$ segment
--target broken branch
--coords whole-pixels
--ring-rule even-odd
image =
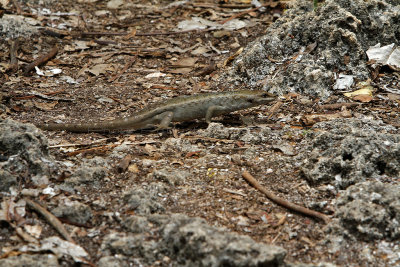
[[[41,56],[31,63],[26,66],[24,70],[24,75],[26,75],[37,66],[39,66],[45,63],[55,56],[58,52],[58,47],[56,46],[54,46],[52,50],[47,54]]]
[[[57,217],[56,217],[39,204],[32,200],[25,198],[26,203],[30,209],[31,209],[37,212],[43,216],[64,238],[68,241],[72,243],[76,243],[74,241],[65,228],[63,224],[59,221]]]
[[[10,50],[10,69],[12,72],[16,72],[18,69],[17,51],[18,51],[19,40],[17,39],[15,39],[11,41]]]
[[[330,221],[329,217],[323,214],[298,205],[290,202],[277,196],[271,192],[269,191],[264,187],[246,170],[244,170],[241,176],[255,188],[264,194],[271,200],[277,204],[282,206],[290,210],[292,210],[300,213],[305,215],[320,219],[326,223],[326,224]]]

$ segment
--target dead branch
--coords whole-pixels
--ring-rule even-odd
[[[13,73],[17,71],[18,69],[18,64],[17,55],[19,43],[19,40],[17,39],[15,39],[11,41],[10,50],[10,69],[12,72]]]
[[[75,151],[67,153],[67,156],[75,156],[82,153],[88,154],[91,153],[104,153],[108,150],[117,146],[116,144],[111,144],[113,145],[107,145],[96,147],[85,149]]]
[[[18,16],[19,15],[22,15],[23,12],[22,11],[21,5],[19,4],[17,0],[14,0],[12,1],[17,11]]]
[[[130,155],[126,155],[128,156],[125,156],[123,160],[118,164],[117,169],[118,172],[121,173],[125,172],[127,170],[132,159],[132,156]]]
[[[62,223],[59,221],[57,217],[56,217],[39,204],[34,201],[27,198],[25,198],[26,204],[27,202],[28,207],[42,215],[64,238],[68,241],[72,243],[76,243],[75,242],[69,234]]]
[[[362,105],[362,103],[351,102],[349,103],[345,102],[347,103],[340,103],[328,104],[317,106],[321,109],[329,109],[327,110],[342,109],[340,108],[344,107],[348,108],[356,106],[357,107]]]
[[[45,63],[54,57],[58,52],[58,47],[56,46],[54,46],[51,51],[47,54],[43,55],[39,57],[34,61],[26,66],[24,70],[24,75],[26,75],[37,66],[39,66]]]
[[[255,188],[264,194],[271,200],[277,204],[282,206],[290,210],[292,210],[303,214],[309,216],[323,220],[326,224],[330,221],[329,217],[323,214],[298,205],[290,202],[277,196],[271,192],[269,191],[264,187],[246,170],[244,170],[241,176]]]
[[[258,7],[250,9],[244,11],[234,15],[220,22],[220,24],[224,24],[229,21],[242,16],[251,12],[257,11],[259,9],[263,7],[266,7],[271,5],[271,2],[268,2]]]
[[[110,78],[109,82],[112,82],[119,79],[123,74],[124,73],[131,67],[136,60],[137,58],[137,54],[127,62],[122,70],[118,73],[112,77]]]

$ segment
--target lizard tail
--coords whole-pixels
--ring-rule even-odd
[[[121,119],[123,120],[106,121],[98,123],[59,123],[61,124],[55,123],[41,124],[35,125],[39,128],[43,130],[55,131],[60,130],[65,130],[65,131],[81,133],[88,132],[107,132],[112,130],[131,129],[136,129],[142,125],[134,124],[126,119]]]

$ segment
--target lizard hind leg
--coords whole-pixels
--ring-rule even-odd
[[[217,116],[219,113],[220,115],[223,110],[224,112],[224,107],[222,106],[218,106],[214,105],[209,107],[206,112],[205,119],[208,124],[211,123],[211,118]]]
[[[156,131],[160,130],[169,129],[171,128],[170,125],[171,122],[174,114],[172,111],[167,111],[155,116],[154,119],[160,122],[155,126],[157,126],[155,130]]]

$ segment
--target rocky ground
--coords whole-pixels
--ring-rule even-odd
[[[0,266],[70,266],[74,265],[109,266],[400,266],[400,132],[399,128],[400,80],[399,69],[400,7],[397,1],[327,0],[315,7],[311,0],[262,2],[258,8],[245,1],[95,1],[90,0],[57,2],[32,0],[23,3],[2,1],[0,24],[0,102]],[[43,132],[33,125],[45,122],[103,121],[126,116],[152,103],[176,96],[244,88],[265,90],[281,96],[275,103],[238,112],[216,119],[209,126],[202,120],[176,124],[172,130],[73,134],[65,132]],[[329,223],[287,209],[273,202],[241,177],[245,169],[271,192],[289,201],[327,215]],[[39,58],[44,59],[42,64],[30,64]]]

